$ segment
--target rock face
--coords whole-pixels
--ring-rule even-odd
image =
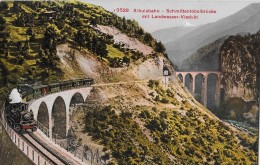
[[[220,58],[221,56],[221,71],[223,76],[221,82],[225,91],[225,100],[229,98],[235,97],[239,97],[246,101],[256,100],[256,83],[257,69],[256,65],[257,61],[257,54],[259,50],[259,32],[254,35],[249,35],[243,36],[239,35],[235,36],[230,36],[221,47]]]
[[[260,49],[259,45],[260,41],[260,31],[253,35],[248,34],[243,36],[241,35],[231,36],[226,39],[224,43],[221,47],[220,58],[222,76],[221,83],[223,88],[222,92],[223,99],[227,102],[232,102],[232,98],[241,98],[244,103],[243,106],[244,112],[242,118],[247,119],[251,121],[257,117],[258,110],[257,109],[258,99],[257,84],[259,84],[259,79],[257,78],[259,74],[259,55]],[[247,106],[250,101],[251,105]]]

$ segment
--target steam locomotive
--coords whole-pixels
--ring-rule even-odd
[[[26,84],[22,84],[18,85],[17,90],[18,94],[21,99],[17,102],[12,102],[8,99],[6,99],[5,108],[5,112],[7,120],[12,127],[13,127],[15,131],[20,132],[25,132],[30,129],[33,132],[37,130],[37,122],[34,118],[34,116],[33,112],[28,110],[28,102],[34,99],[36,99],[46,95],[58,92],[75,88],[78,88],[86,86],[91,86],[94,82],[95,81],[91,78],[84,78],[86,79],[81,79],[59,82],[60,83],[55,83],[48,85],[41,85],[35,86]]]
[[[8,99],[5,104],[5,112],[8,123],[13,127],[15,131],[20,132],[26,132],[26,130],[31,129],[32,131],[33,132],[37,130],[37,123],[35,119],[34,121],[34,115],[32,111],[28,111],[28,105],[29,104],[20,102],[21,103],[10,103]]]

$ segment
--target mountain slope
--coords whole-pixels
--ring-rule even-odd
[[[195,54],[191,55],[190,57],[186,59],[179,65],[178,69],[182,71],[219,71],[220,69],[220,55],[219,57],[220,51],[219,53],[221,45],[223,44],[226,38],[227,37],[223,37],[203,47],[198,49]]]
[[[183,27],[176,27],[164,29],[158,30],[152,33],[153,37],[160,41],[161,41],[165,44],[169,42],[173,42],[179,39],[188,33],[194,30],[195,29],[199,27],[187,27],[181,26]]]
[[[75,141],[79,142],[81,137],[92,136],[91,140],[103,146],[102,155],[108,155],[105,157],[115,164],[140,164],[147,162],[150,164],[190,164],[207,162],[218,163],[232,162],[237,163],[248,163],[255,159],[254,152],[248,152],[244,150],[242,146],[252,146],[255,139],[247,138],[248,136],[224,123],[217,118],[209,111],[196,101],[176,79],[175,77],[171,77],[167,90],[162,83],[163,77],[159,78],[163,65],[164,57],[148,59],[142,62],[140,61],[125,68],[115,74],[108,75],[108,77],[114,77],[119,81],[128,82],[124,84],[95,87],[84,106],[78,106],[78,109],[74,112],[76,116],[81,116],[71,121],[76,125],[73,128],[78,137]],[[157,79],[151,80],[147,83],[131,83],[132,80],[145,79]],[[83,139],[83,144],[95,150],[95,145],[89,143]],[[107,77],[100,73],[96,72],[96,76]],[[87,58],[88,63],[92,63],[93,59]],[[92,101],[94,100],[99,102],[97,103]],[[213,154],[210,152],[216,150]],[[224,152],[223,148],[226,148]]]
[[[204,25],[199,28],[192,31],[181,38],[173,42],[166,44],[166,48],[170,58],[173,62],[177,64],[187,58],[194,53],[198,49],[203,46],[216,40],[227,35],[234,35],[238,33],[245,32],[256,33],[260,26],[260,20],[259,16],[260,12],[260,3],[256,3],[250,5],[246,7],[240,11],[232,15],[213,23],[208,24]]]

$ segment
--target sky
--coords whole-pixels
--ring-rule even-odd
[[[123,17],[124,16],[129,19],[135,19],[145,30],[149,32],[153,32],[157,30],[171,27],[184,26],[195,26],[217,21],[218,20],[233,14],[252,3],[256,2],[260,3],[260,0],[251,0],[247,1],[237,0],[238,1],[232,0],[213,0],[209,1],[203,0],[188,0],[190,1],[182,0],[80,0],[82,1],[100,6],[104,8],[109,11],[115,11],[121,8],[125,9],[129,9],[129,12],[114,12],[118,15]],[[180,9],[189,10],[214,10],[217,12],[214,14],[204,14],[206,13],[193,14],[187,13],[183,15],[189,15],[195,16],[194,15],[198,16],[197,19],[160,19],[152,18],[152,15],[159,15],[174,16],[179,15],[179,16],[184,14],[170,13],[167,13],[167,9],[171,9],[176,10]],[[133,13],[134,9],[144,9],[159,10],[159,13],[147,13],[149,14],[142,13],[138,13],[134,12]],[[142,18],[143,15],[149,15],[149,18]]]

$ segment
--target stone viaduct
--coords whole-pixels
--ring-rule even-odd
[[[208,85],[209,87],[208,81],[210,76],[215,76],[216,80],[215,85],[215,90],[214,95],[215,105],[218,107],[220,104],[220,82],[221,74],[220,72],[208,71],[192,71],[190,72],[176,72],[176,74],[186,87],[187,87],[194,97],[195,97],[195,91],[197,87],[196,84],[197,83],[199,78],[203,79],[202,80],[201,89],[200,94],[201,92],[201,96],[202,104],[206,107],[208,107]],[[189,82],[188,80],[189,78]]]
[[[53,135],[53,134],[65,139],[67,135],[69,129],[70,107],[73,104],[79,103],[83,103],[86,99],[88,95],[89,95],[92,88],[93,87],[85,87],[83,88],[73,89],[47,95],[31,102],[28,109],[33,111],[34,113],[34,118],[45,127],[43,131],[51,140]],[[39,128],[42,129],[44,128]]]

